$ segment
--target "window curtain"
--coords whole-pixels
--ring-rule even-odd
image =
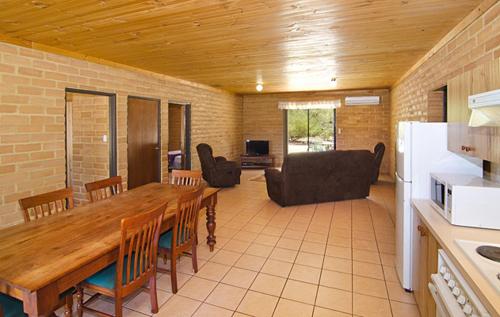
[[[335,109],[340,107],[341,102],[338,98],[334,100],[310,101],[283,101],[278,103],[278,108],[281,110],[297,110],[320,109]]]

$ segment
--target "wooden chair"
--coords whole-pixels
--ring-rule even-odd
[[[176,260],[178,256],[190,250],[191,252],[193,269],[195,273],[198,271],[196,247],[197,247],[196,230],[196,225],[204,190],[203,186],[193,191],[182,194],[177,203],[177,209],[175,223],[172,229],[161,235],[159,242],[159,252],[165,259],[170,256],[170,270],[172,289],[173,294],[177,292]],[[166,270],[158,269],[161,273]]]
[[[89,183],[85,184],[86,189],[88,194],[88,198],[90,202],[95,202],[101,200],[106,199],[123,192],[122,180],[121,176],[115,176],[110,178]]]
[[[151,309],[152,313],[158,313],[158,307],[156,285],[157,258],[158,252],[158,241],[160,236],[163,217],[167,204],[165,203],[151,211],[127,218],[121,220],[121,240],[117,262],[116,262],[88,278],[77,287],[77,301],[78,316],[82,316],[84,309],[91,311],[100,315],[111,316],[105,313],[97,311],[84,305],[95,300],[101,294],[115,298],[115,316],[122,317],[122,308],[123,298],[140,288],[147,282],[149,283],[149,290],[151,302]],[[84,304],[83,301],[83,287],[98,292]]]
[[[202,175],[201,171],[181,170],[172,170],[172,184],[174,185],[187,186],[199,186],[201,185]]]
[[[19,200],[19,204],[23,210],[23,214],[25,223],[41,218],[66,211],[74,207],[73,192],[72,188],[66,188],[64,189],[58,190],[51,192],[29,197],[25,198]]]

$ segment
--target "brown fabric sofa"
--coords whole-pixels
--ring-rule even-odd
[[[213,154],[212,149],[208,144],[202,143],[196,146],[202,169],[202,176],[205,181],[207,181],[210,186],[215,187],[231,187],[240,183],[241,168],[239,166],[237,162],[231,161],[227,161],[223,156],[214,157]]]
[[[281,172],[276,169],[266,169],[265,174],[268,196],[279,205],[284,206],[363,198],[369,195],[370,186],[373,169],[373,153],[367,150],[353,150],[351,151],[333,151],[289,154],[285,157],[282,167]]]

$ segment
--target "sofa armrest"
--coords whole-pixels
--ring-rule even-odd
[[[276,169],[271,168],[267,168],[265,171],[266,185],[268,194],[271,199],[282,206],[284,206],[284,196],[282,190],[283,185],[282,180],[282,172]]]
[[[227,161],[228,160],[224,157],[222,156],[218,156],[214,158],[216,163],[221,162]]]
[[[235,169],[239,168],[239,165],[234,161],[228,161],[224,159],[223,161],[216,161],[216,165],[215,166],[216,170],[228,170]]]

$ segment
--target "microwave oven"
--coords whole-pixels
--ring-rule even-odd
[[[476,176],[459,174],[441,174],[431,173],[431,199],[434,209],[449,222],[454,225],[495,229],[500,229],[500,184],[495,183]]]

